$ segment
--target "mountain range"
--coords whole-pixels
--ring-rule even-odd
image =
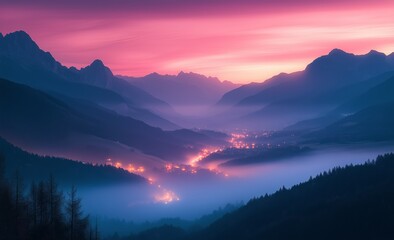
[[[109,68],[105,67],[101,60],[96,60],[90,65],[78,71],[75,67],[68,68],[62,65],[53,58],[51,54],[40,49],[38,45],[32,40],[28,34],[22,31],[18,31],[6,35],[0,38],[0,77],[30,86],[56,96],[60,95],[92,102],[110,109],[122,114],[144,121],[154,126],[161,127],[165,129],[175,129],[179,127],[154,113],[155,108],[162,108],[170,112],[171,108],[169,105],[146,92],[113,75]]]
[[[153,73],[140,78],[120,76],[136,86],[163,100],[168,103],[180,113],[184,115],[193,115],[200,114],[200,111],[215,104],[223,94],[241,85],[226,81],[221,81],[215,77],[207,77],[203,75],[190,72],[190,73],[181,72],[176,75],[161,75],[157,73]]]
[[[133,160],[138,162],[138,158],[153,161],[157,158],[172,161],[181,160],[187,155],[198,151],[207,144],[214,144],[221,141],[206,135],[188,130],[164,131],[159,128],[152,127],[142,122],[88,102],[80,102],[72,106],[41,91],[27,86],[0,79],[0,113],[0,135],[14,144],[32,152],[60,156],[92,162],[100,162],[104,163],[107,158],[127,159],[131,157],[137,158]]]
[[[181,72],[177,75],[162,75],[155,73],[142,77],[115,76],[101,60],[95,60],[89,65],[80,69],[64,66],[43,50],[23,30],[0,37],[0,153],[6,157],[7,172],[9,179],[16,170],[29,180],[41,180],[52,172],[61,184],[69,185],[75,181],[80,185],[147,182],[144,178],[105,164],[117,162],[161,170],[166,163],[183,163],[192,156],[208,152],[207,148],[228,146],[229,135],[218,130],[231,131],[237,129],[278,130],[281,140],[291,134],[300,145],[266,150],[243,148],[229,148],[214,154],[240,156],[222,165],[234,166],[272,161],[292,155],[307,153],[310,149],[301,145],[334,144],[364,142],[394,141],[394,54],[386,55],[373,50],[363,55],[356,55],[336,49],[310,63],[304,70],[292,73],[282,73],[261,83],[253,83],[241,86],[198,74]],[[354,238],[355,229],[359,230],[358,238],[385,238],[392,235],[388,214],[392,212],[393,154],[381,157],[375,162],[360,166],[335,169],[288,190],[283,188],[274,194],[253,200],[238,210],[221,218],[205,229],[191,234],[170,226],[150,230],[133,237],[142,239],[166,233],[180,239],[279,239]],[[212,129],[184,129],[182,118],[194,117],[194,122]],[[369,219],[375,219],[373,226],[364,226]],[[267,135],[259,135],[272,141],[269,130]]]
[[[150,164],[162,164],[161,160],[172,161],[179,161],[184,160],[186,156],[197,153],[200,149],[207,145],[223,144],[225,137],[214,137],[184,129],[158,115],[161,110],[170,114],[173,110],[170,105],[123,79],[114,76],[109,68],[104,65],[102,61],[96,60],[90,65],[79,70],[73,67],[67,68],[55,60],[50,53],[42,51],[28,34],[22,31],[18,31],[0,37],[0,78],[1,90],[0,101],[0,136],[16,145],[34,153],[59,156],[91,162],[103,162],[110,158]]]
[[[281,129],[302,120],[318,117],[323,115],[380,83],[390,76],[389,72],[394,70],[394,54],[387,55],[375,51],[371,51],[364,55],[354,55],[335,48],[327,55],[318,58],[311,63],[302,71],[289,74],[282,73],[262,83],[254,83],[239,87],[225,94],[218,104],[220,106],[227,106],[227,110],[219,114],[217,118],[230,118],[229,126],[237,127],[244,125],[256,129]]]
[[[75,184],[81,187],[117,184],[126,184],[143,183],[147,184],[147,180],[137,175],[128,172],[122,169],[110,166],[98,165],[93,165],[61,158],[37,155],[26,152],[4,140],[5,139],[0,138],[0,158],[4,158],[5,162],[0,164],[4,164],[5,170],[5,174],[8,179],[14,179],[16,173],[23,177],[24,182],[28,183],[33,181],[37,182],[42,181],[46,181],[51,175],[56,177],[57,182],[63,187],[69,187],[74,184]]]
[[[291,73],[282,73],[261,83],[252,83],[238,87],[232,83],[194,73],[181,72],[177,75],[162,75],[155,73],[139,78],[117,76],[100,60],[94,60],[90,65],[80,69],[64,66],[55,60],[50,53],[43,51],[23,30],[0,36],[0,111],[0,133],[2,137],[14,144],[34,153],[47,154],[93,162],[103,162],[111,158],[155,165],[168,161],[175,162],[180,161],[208,146],[224,146],[228,135],[207,131],[182,129],[182,125],[187,122],[188,113],[179,110],[184,107],[189,111],[199,112],[198,105],[209,109],[209,113],[195,118],[192,127],[205,126],[212,129],[230,131],[235,128],[266,130],[304,131],[307,141],[327,141],[331,139],[344,139],[348,141],[375,140],[387,140],[393,137],[383,129],[392,128],[391,122],[377,116],[387,116],[389,120],[394,94],[394,54],[386,55],[373,50],[363,55],[355,55],[336,49],[312,62],[302,71]],[[374,123],[376,137],[369,131],[363,131],[367,136],[349,138],[340,134],[353,134],[357,126],[365,127]]]

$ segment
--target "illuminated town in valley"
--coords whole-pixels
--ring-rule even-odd
[[[394,239],[394,0],[168,0],[0,0],[0,240],[187,240],[322,239]]]
[[[273,145],[264,141],[270,137],[272,133],[267,131],[257,132],[249,132],[246,130],[236,132],[228,134],[227,144],[222,146],[208,146],[200,150],[198,154],[190,157],[181,163],[165,163],[160,167],[151,168],[150,166],[139,164],[134,164],[123,161],[110,158],[106,159],[106,164],[117,168],[121,168],[131,173],[134,173],[142,176],[147,179],[149,183],[154,188],[156,193],[152,196],[154,202],[166,204],[182,200],[181,199],[174,190],[170,190],[165,187],[166,179],[179,176],[190,177],[201,174],[227,178],[231,177],[230,173],[231,169],[220,166],[221,160],[215,158],[209,161],[206,160],[211,157],[215,157],[215,154],[219,154],[228,151],[257,151],[260,149],[269,149],[273,147],[280,147],[280,144]]]

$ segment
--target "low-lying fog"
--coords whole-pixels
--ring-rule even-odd
[[[308,180],[310,176],[315,176],[319,173],[337,166],[343,166],[351,164],[359,164],[374,159],[377,155],[394,151],[394,145],[375,146],[359,144],[361,145],[345,146],[315,147],[315,150],[306,155],[294,157],[263,164],[232,167],[221,170],[229,175],[221,174],[214,178],[180,176],[160,180],[148,186],[122,186],[94,189],[80,189],[79,193],[83,200],[85,211],[90,214],[114,218],[118,218],[140,222],[148,220],[152,221],[160,219],[177,217],[190,220],[197,218],[229,203],[247,202],[251,198],[274,192],[283,186],[290,187],[295,184]]]

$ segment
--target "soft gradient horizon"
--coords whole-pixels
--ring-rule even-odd
[[[162,74],[176,74],[181,71],[198,73],[238,83],[260,82],[281,72],[291,72],[301,70],[314,59],[327,53],[335,47],[356,54],[365,54],[372,49],[389,54],[394,51],[394,19],[392,15],[394,1],[351,0],[323,2],[309,0],[291,1],[247,0],[179,1],[173,0],[163,1],[157,0],[135,1],[116,0],[112,1],[96,0],[77,1],[23,0],[16,1],[0,0],[0,31],[4,34],[18,30],[24,30],[38,43],[41,48],[52,53],[54,57],[66,66],[84,67],[98,57],[117,74],[132,76],[142,76],[154,72]]]

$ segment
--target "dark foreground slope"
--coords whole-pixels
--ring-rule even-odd
[[[247,205],[217,221],[205,230],[195,235],[191,239],[391,239],[394,234],[394,154],[377,157],[376,162],[370,162],[360,166],[349,166],[345,168],[339,168],[326,172],[307,182],[293,187],[288,190],[283,188],[272,195],[251,200]]]
[[[182,239],[193,240],[202,239],[206,240],[256,239],[349,239],[392,239],[394,232],[394,153],[376,157],[376,161],[370,161],[362,165],[338,168],[325,172],[306,182],[295,186],[290,189],[283,188],[271,195],[253,199],[246,205],[218,220],[202,231],[188,233],[176,227],[166,225],[142,232],[138,235],[122,238],[114,237],[107,240],[117,239],[130,240],[142,239],[146,240],[153,239]]]
[[[19,148],[12,145],[0,137],[0,154],[5,160],[5,175],[10,179],[14,179],[17,172],[27,183],[33,181],[37,182],[47,180],[51,175],[55,177],[57,182],[62,186],[67,187],[74,184],[80,187],[116,184],[124,184],[143,183],[146,181],[143,177],[133,174],[121,169],[110,166],[97,166],[69,160],[68,159],[36,155],[24,151]]]

